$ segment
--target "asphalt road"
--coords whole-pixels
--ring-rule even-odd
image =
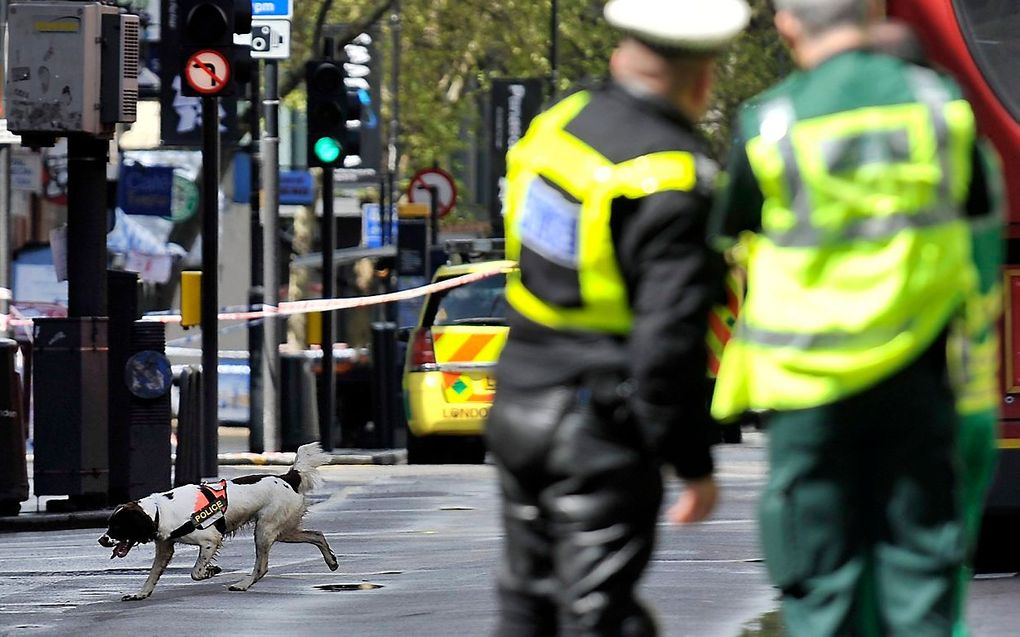
[[[360,637],[485,635],[491,632],[496,606],[492,583],[500,549],[497,488],[492,467],[452,466],[331,466],[324,470],[328,483],[315,497],[305,527],[322,530],[340,558],[340,570],[329,573],[314,546],[277,544],[270,558],[270,573],[247,593],[227,592],[226,587],[251,569],[253,550],[250,532],[242,532],[226,542],[217,562],[225,571],[210,581],[192,582],[189,575],[196,549],[183,546],[149,600],[121,603],[120,596],[140,588],[152,557],[152,547],[138,547],[124,560],[110,561],[110,551],[96,544],[99,529],[0,534],[0,636],[237,634],[297,637],[305,635],[348,635]],[[709,637],[776,635],[775,596],[765,579],[754,531],[753,504],[764,479],[762,439],[754,434],[748,444],[722,447],[719,454],[724,500],[712,521],[684,529],[662,525],[660,543],[642,589],[645,597],[657,610],[663,635]],[[976,637],[1015,635],[1020,621],[1020,578],[995,577],[975,581],[970,605]],[[224,477],[260,472],[279,472],[281,468],[223,467]]]

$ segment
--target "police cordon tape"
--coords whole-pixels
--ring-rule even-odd
[[[245,321],[298,314],[322,312],[363,307],[407,300],[458,287],[491,277],[506,271],[505,265],[488,268],[483,267],[480,271],[456,277],[440,282],[400,291],[370,296],[309,300],[280,303],[277,307],[265,305],[259,310],[222,312],[217,315],[218,321]],[[149,314],[142,317],[143,321],[171,324],[181,323],[181,314]],[[32,325],[32,318],[13,318],[9,315],[0,315],[0,330],[7,325],[15,326]],[[0,291],[0,299],[4,298]]]

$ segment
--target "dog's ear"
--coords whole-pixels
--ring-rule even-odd
[[[155,540],[157,530],[155,521],[135,501],[118,507],[110,517],[108,535],[120,540],[132,540],[138,543],[146,543]]]

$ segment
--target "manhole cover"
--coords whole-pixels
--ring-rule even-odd
[[[381,588],[384,586],[378,584],[367,582],[363,582],[361,583],[352,583],[332,584],[320,585],[313,587],[320,590],[335,592],[372,590]]]

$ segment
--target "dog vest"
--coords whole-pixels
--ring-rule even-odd
[[[194,510],[188,521],[171,533],[168,539],[174,539],[188,534],[196,530],[206,529],[214,524],[220,533],[226,533],[225,515],[227,508],[226,479],[218,482],[210,484],[204,483],[198,485]]]

